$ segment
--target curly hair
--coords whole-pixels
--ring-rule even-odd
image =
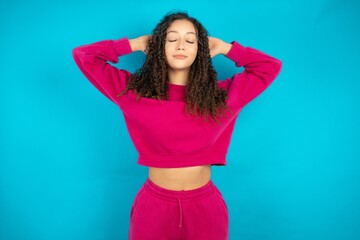
[[[188,16],[187,12],[180,11],[172,13],[168,13],[157,25],[153,31],[153,33],[148,42],[147,49],[147,56],[142,67],[132,74],[128,82],[125,90],[116,96],[122,96],[129,90],[133,90],[137,95],[137,100],[141,97],[152,98],[160,100],[169,100],[168,89],[168,68],[165,55],[165,43],[167,30],[173,21],[185,19],[193,23],[197,33],[198,47],[196,58],[190,68],[188,81],[186,87],[186,106],[185,113],[196,117],[197,115],[204,116],[208,120],[209,115],[218,123],[220,123],[216,117],[224,114],[225,110],[231,110],[226,103],[228,96],[226,90],[218,87],[217,82],[217,74],[213,67],[209,49],[208,36],[208,32],[199,21],[194,18]]]

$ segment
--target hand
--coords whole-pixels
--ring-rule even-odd
[[[132,51],[141,51],[147,54],[147,48],[148,42],[151,36],[152,35],[144,35],[137,38],[129,40]]]
[[[231,48],[232,45],[223,41],[223,40],[216,38],[208,36],[209,43],[209,47],[211,58],[212,58],[219,54],[223,54],[226,55]]]

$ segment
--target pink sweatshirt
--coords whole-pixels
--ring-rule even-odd
[[[142,97],[136,102],[136,94],[130,89],[125,95],[117,97],[116,95],[124,90],[131,73],[126,70],[116,68],[107,62],[118,63],[118,57],[132,53],[128,37],[115,40],[104,40],[74,48],[72,54],[77,65],[89,81],[103,94],[118,106],[123,115],[130,136],[138,153],[138,164],[151,167],[170,168],[203,165],[226,165],[226,158],[236,119],[242,108],[266,89],[278,75],[282,66],[281,61],[251,47],[245,47],[233,40],[231,48],[226,57],[233,61],[237,67],[244,67],[244,71],[224,80],[218,82],[218,86],[227,90],[228,95],[227,104],[234,113],[227,113],[227,117],[217,117],[222,124],[216,124],[210,117],[208,122],[201,120],[202,118],[195,119],[185,114],[186,101],[185,103],[186,86],[168,83],[169,100],[159,100]]]

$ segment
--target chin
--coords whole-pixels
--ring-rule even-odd
[[[189,70],[191,66],[191,64],[170,64],[169,67],[174,70]]]
[[[171,70],[176,71],[189,71],[190,69],[190,67],[170,67]]]

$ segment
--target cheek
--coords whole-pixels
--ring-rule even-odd
[[[170,55],[171,57],[171,53],[168,47],[165,45],[165,59],[168,60],[169,58]]]
[[[196,47],[194,47],[191,52],[192,57],[195,59],[197,55],[198,48]]]

